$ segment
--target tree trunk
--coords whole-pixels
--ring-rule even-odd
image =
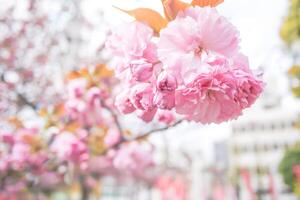
[[[83,176],[80,177],[81,196],[81,200],[89,200],[89,191],[88,187],[86,187],[85,181],[85,177]]]

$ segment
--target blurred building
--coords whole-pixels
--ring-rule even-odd
[[[295,110],[289,110],[280,106],[262,109],[254,109],[246,113],[238,120],[232,123],[232,135],[229,141],[230,159],[230,175],[234,178],[233,182],[235,182],[237,193],[240,199],[245,200],[252,199],[251,196],[254,195],[259,199],[278,199],[282,200],[287,199],[289,200],[296,199],[288,190],[284,184],[278,170],[278,166],[286,149],[292,146],[300,140],[300,132],[295,126],[300,117]]]

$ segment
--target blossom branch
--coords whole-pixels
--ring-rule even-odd
[[[111,147],[110,149],[115,149],[119,148],[122,144],[129,142],[136,141],[144,139],[152,134],[168,130],[169,129],[175,127],[180,124],[185,120],[182,119],[178,121],[171,125],[156,129],[154,129],[146,133],[140,135],[136,137],[129,139],[125,139],[127,138],[122,137],[120,141]],[[104,154],[108,152],[106,151],[110,150],[108,148],[105,152],[104,150]]]

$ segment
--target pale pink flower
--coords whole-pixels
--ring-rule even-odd
[[[238,51],[238,46],[239,40],[238,33],[233,25],[228,22],[224,17],[220,16],[214,8],[207,7],[203,8],[197,7],[193,7],[186,10],[182,15],[177,17],[174,21],[170,22],[166,28],[161,31],[160,38],[158,44],[158,53],[159,59],[163,62],[165,69],[181,76],[176,78],[183,78],[193,69],[201,70],[202,66],[210,56],[215,54],[230,57],[234,56]]]
[[[235,98],[243,109],[251,106],[263,91],[264,83],[260,80],[250,73],[247,73],[241,70],[234,70],[234,76],[237,77],[237,91],[235,97]]]
[[[154,104],[159,108],[165,110],[171,110],[175,105],[175,90],[177,87],[177,81],[175,77],[165,71],[164,71],[158,75],[156,82],[156,87],[157,91],[155,92],[154,99]]]
[[[68,98],[81,98],[85,93],[86,89],[86,85],[87,83],[85,79],[74,79],[69,82],[67,86]]]
[[[0,140],[4,142],[2,143],[5,143],[11,146],[15,143],[15,138],[13,134],[9,132],[0,132]]]
[[[132,87],[129,96],[130,94],[130,100],[136,109],[139,109],[149,111],[154,109],[153,98],[153,87],[151,84],[147,83],[138,83]]]
[[[131,62],[130,65],[130,69],[132,74],[132,78],[137,81],[142,82],[148,81],[151,76],[152,76],[153,72],[153,67],[152,63],[147,62],[145,59],[139,59],[141,60],[136,60]]]
[[[156,83],[157,90],[163,92],[170,92],[175,91],[175,90],[177,87],[177,81],[175,77],[168,73],[164,71],[165,72],[160,73],[157,78]]]
[[[114,69],[124,85],[124,92],[117,96],[115,104],[122,113],[127,114],[135,111],[140,118],[146,122],[152,121],[157,112],[175,109],[177,113],[183,115],[186,119],[204,123],[220,123],[238,117],[244,109],[252,105],[262,91],[263,85],[252,73],[249,67],[248,57],[239,52],[239,34],[235,27],[223,17],[219,15],[216,9],[208,7],[203,8],[196,6],[179,13],[175,20],[169,22],[166,28],[162,29],[156,46],[153,37],[153,31],[143,23],[135,22],[124,24],[116,29],[109,38],[106,45],[117,58],[117,64]],[[159,120],[170,123],[171,119],[160,115]]]
[[[154,104],[153,99],[154,94],[153,89],[154,91],[154,86],[149,83],[138,83],[132,87],[129,95],[130,101],[132,104],[137,110],[137,114],[143,121],[148,122],[152,121],[155,115],[157,110],[157,106]]]
[[[26,162],[30,156],[31,152],[31,149],[29,145],[22,143],[18,143],[14,145],[11,152],[9,156],[9,160],[7,161],[11,162],[11,167],[15,170],[21,170],[26,166]]]
[[[62,160],[66,160],[76,162],[84,162],[87,160],[86,156],[87,152],[87,148],[86,145],[73,134],[68,132],[65,132],[58,134],[55,138],[53,143],[50,148],[53,152],[57,154],[58,158]]]
[[[65,106],[66,112],[72,119],[78,119],[79,121],[83,123],[84,119],[82,114],[85,113],[86,113],[87,108],[87,104],[81,99],[68,99],[65,103],[64,108]]]
[[[114,55],[122,58],[126,60],[133,60],[137,59],[144,58],[150,61],[156,61],[155,46],[152,41],[153,33],[152,29],[148,26],[138,21],[135,21],[130,23],[124,23],[118,26],[108,38],[106,44],[107,49],[111,51]]]
[[[121,137],[121,136],[120,132],[116,129],[112,128],[110,128],[107,133],[105,137],[104,142],[106,146],[106,147],[110,148],[111,147],[120,141]]]
[[[175,121],[176,119],[176,118],[173,112],[169,111],[166,111],[162,110],[158,112],[158,121],[162,123],[164,123],[168,125],[169,125]]]
[[[97,87],[93,87],[89,89],[86,94],[86,100],[89,106],[94,108],[97,107],[98,107],[97,109],[101,108],[101,89]]]
[[[147,123],[152,121],[157,111],[157,108],[154,108],[150,110],[138,110],[137,113],[138,117],[142,119],[143,121]]]
[[[115,105],[121,113],[126,114],[128,114],[134,112],[136,109],[131,102],[129,98],[129,90],[124,90],[123,92],[119,93],[116,97],[115,101]]]
[[[262,91],[262,82],[257,79],[251,74],[241,71],[221,69],[216,69],[210,73],[204,74],[200,74],[193,82],[182,88],[176,91],[176,109],[177,113],[185,115],[190,120],[203,123],[220,123],[237,117],[242,114],[242,109],[251,106]]]
[[[189,115],[189,113],[193,113],[195,110],[197,106],[197,104],[199,100],[199,92],[196,88],[190,87],[183,87],[185,88],[178,89],[176,92],[176,112],[179,114]]]
[[[170,110],[174,108],[175,104],[175,91],[171,92],[165,92],[157,91],[154,96],[154,97],[153,101],[156,106],[161,109],[166,110]]]
[[[85,125],[99,124],[103,121],[101,100],[105,95],[102,90],[96,87],[93,87],[87,90],[83,86],[82,81],[72,81],[71,84],[69,91],[69,95],[64,105],[66,110],[66,113],[74,120],[76,120],[82,124]]]
[[[248,57],[241,53],[239,53],[235,55],[232,57],[233,63],[233,67],[234,65],[235,69],[240,69],[246,72],[250,72],[249,63]]]

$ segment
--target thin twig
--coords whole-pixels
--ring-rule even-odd
[[[123,131],[123,130],[120,123],[116,113],[108,106],[107,106],[105,102],[101,100],[101,104],[103,108],[104,108],[110,113],[113,118],[114,121],[120,133],[124,132]]]
[[[26,97],[21,94],[17,92],[16,93],[16,94],[20,102],[24,105],[26,105],[30,107],[34,110],[36,109],[36,105],[28,100]]]
[[[173,124],[169,126],[164,127],[156,129],[154,129],[146,133],[140,135],[132,139],[127,140],[127,141],[131,141],[140,140],[147,137],[152,134],[155,133],[156,133],[167,130],[170,128],[176,127],[176,126],[180,124],[185,120],[180,120],[178,121]]]

